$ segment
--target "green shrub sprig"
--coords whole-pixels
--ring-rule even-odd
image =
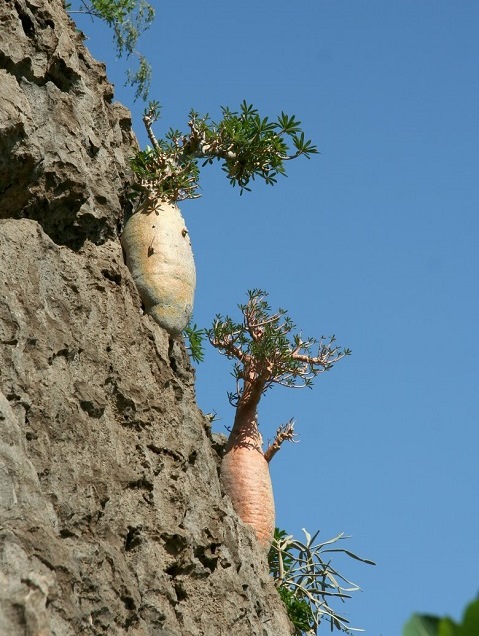
[[[308,158],[319,151],[310,140],[306,140],[298,120],[283,113],[274,121],[261,117],[257,109],[243,101],[237,111],[222,107],[222,119],[216,124],[208,115],[202,116],[192,109],[189,114],[189,133],[171,129],[166,133],[164,139],[156,139],[151,126],[160,118],[160,107],[158,102],[151,102],[144,114],[143,120],[152,146],[140,151],[132,159],[131,164],[137,180],[133,190],[137,193],[148,191],[158,197],[174,201],[198,198],[200,168],[219,160],[232,186],[239,186],[240,194],[250,190],[249,183],[259,177],[270,185],[275,185],[278,175],[286,175],[285,163],[302,155]]]
[[[320,624],[324,621],[329,623],[331,631],[337,629],[348,634],[362,630],[348,626],[349,621],[332,607],[331,602],[338,598],[342,602],[351,597],[350,593],[360,589],[357,585],[348,580],[332,567],[329,553],[343,553],[352,558],[371,565],[375,565],[373,561],[362,558],[344,548],[330,547],[347,537],[341,534],[329,540],[315,544],[319,531],[312,536],[304,528],[305,542],[300,541],[282,530],[276,528],[273,542],[268,555],[269,569],[281,598],[285,604],[288,615],[295,628],[295,636],[316,635]]]
[[[198,327],[197,325],[190,322],[183,331],[183,335],[187,341],[187,347],[194,362],[199,363],[204,361],[204,351],[203,342],[207,331]]]
[[[285,310],[280,308],[273,314],[267,299],[268,294],[259,288],[247,291],[248,298],[247,303],[238,305],[243,317],[243,322],[237,322],[228,316],[217,315],[211,329],[207,330],[207,335],[212,345],[228,358],[237,360],[232,373],[236,380],[237,386],[236,391],[229,394],[230,403],[235,407],[245,391],[245,381],[258,384],[262,394],[275,384],[291,388],[311,387],[316,376],[331,369],[340,360],[351,353],[350,349],[335,345],[335,336],[318,340],[314,338],[303,338],[301,333],[295,332],[296,326]]]
[[[118,58],[135,56],[138,60],[137,66],[127,70],[127,79],[126,84],[135,88],[135,100],[140,98],[146,102],[149,92],[152,72],[150,62],[136,48],[140,35],[150,27],[155,17],[155,11],[152,5],[146,0],[80,0],[80,9],[74,10],[72,2],[65,2],[65,10],[71,14],[83,14],[103,20],[113,31],[113,36]]]

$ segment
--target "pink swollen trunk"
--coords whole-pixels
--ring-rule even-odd
[[[272,486],[268,464],[257,442],[243,439],[241,444],[230,446],[222,460],[221,473],[222,481],[225,491],[231,499],[235,510],[241,519],[254,528],[258,540],[264,547],[269,548],[274,535],[275,523],[275,510]]]

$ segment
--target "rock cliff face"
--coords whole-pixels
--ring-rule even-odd
[[[221,490],[218,474],[219,451],[210,434],[207,420],[195,404],[194,375],[182,343],[172,341],[151,318],[142,314],[139,298],[123,261],[119,237],[126,204],[123,194],[128,181],[127,158],[136,144],[128,111],[115,102],[102,65],[92,59],[58,0],[2,0],[0,8],[0,634],[11,636],[129,635],[136,636],[286,636],[292,633],[252,531],[239,521]]]

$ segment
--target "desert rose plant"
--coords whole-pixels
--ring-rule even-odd
[[[292,420],[279,428],[273,442],[264,450],[258,423],[258,406],[264,393],[276,384],[290,388],[310,387],[314,378],[320,373],[330,370],[335,363],[351,352],[335,345],[335,338],[303,339],[284,309],[272,314],[265,291],[256,289],[248,292],[247,304],[238,305],[243,317],[240,323],[228,317],[217,316],[212,327],[207,333],[210,343],[229,359],[235,360],[233,374],[236,380],[236,390],[229,394],[230,403],[236,408],[234,422],[226,446],[221,466],[221,475],[224,488],[231,499],[236,512],[244,522],[253,526],[260,543],[268,548],[273,537],[275,525],[275,510],[272,486],[268,464],[285,440],[293,440],[294,424]]]
[[[223,108],[221,120],[217,123],[191,110],[188,123],[189,132],[184,134],[176,130],[170,130],[163,139],[157,140],[151,128],[160,115],[159,105],[153,101],[145,113],[143,120],[152,146],[138,152],[132,160],[132,168],[136,178],[131,191],[136,198],[135,213],[127,220],[122,236],[122,244],[128,265],[148,314],[172,335],[180,334],[187,326],[192,313],[196,279],[194,259],[189,234],[177,203],[182,200],[198,198],[200,167],[219,161],[232,186],[239,186],[241,193],[249,188],[250,182],[259,177],[272,186],[280,175],[285,175],[285,162],[303,155],[309,157],[318,150],[305,138],[298,120],[283,113],[274,122],[261,117],[256,109],[243,101],[238,112]]]
[[[285,162],[303,155],[308,158],[318,150],[305,136],[297,119],[283,113],[273,121],[259,115],[254,107],[243,102],[237,112],[223,106],[221,119],[216,123],[207,115],[201,116],[192,109],[189,115],[187,133],[170,129],[163,139],[156,139],[152,128],[160,115],[159,103],[151,101],[145,111],[143,121],[152,146],[137,152],[130,163],[135,177],[131,194],[136,197],[135,213],[127,219],[122,236],[122,244],[127,262],[147,313],[174,337],[183,331],[189,341],[192,357],[198,361],[202,357],[200,342],[201,330],[197,330],[190,324],[196,283],[195,265],[189,235],[177,203],[185,199],[198,197],[200,167],[219,161],[231,184],[238,185],[242,193],[257,176],[272,186],[278,175],[285,175]],[[127,83],[135,88],[135,99],[148,100],[150,92],[151,64],[136,48],[140,35],[151,26],[155,17],[155,7],[147,0],[64,0],[65,10],[71,15],[81,14],[102,20],[112,29],[117,56],[138,61],[137,67],[127,71]]]

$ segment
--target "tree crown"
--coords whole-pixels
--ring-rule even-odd
[[[237,112],[222,106],[222,118],[218,123],[212,121],[208,114],[201,116],[192,109],[189,114],[188,134],[171,128],[163,139],[157,140],[151,126],[160,118],[160,105],[156,102],[151,102],[143,118],[152,146],[138,152],[132,159],[132,168],[137,178],[133,188],[136,194],[148,192],[155,196],[175,201],[198,197],[200,168],[219,160],[232,186],[239,186],[240,194],[250,190],[249,183],[259,176],[266,184],[275,185],[278,175],[286,175],[285,162],[303,155],[308,158],[319,151],[310,140],[306,140],[299,120],[282,112],[274,122],[260,115],[257,109],[243,100]]]
[[[235,407],[243,398],[246,385],[257,385],[262,393],[275,384],[293,388],[311,387],[313,379],[319,374],[329,370],[341,359],[350,354],[350,350],[335,345],[335,335],[328,338],[322,336],[319,340],[312,338],[303,339],[301,332],[295,332],[296,326],[283,308],[272,314],[267,299],[268,294],[264,290],[255,289],[248,292],[248,302],[238,305],[243,317],[242,322],[236,322],[228,316],[217,315],[211,329],[206,331],[210,343],[228,358],[237,360],[232,371],[237,383],[235,392],[229,394],[230,401]]]

